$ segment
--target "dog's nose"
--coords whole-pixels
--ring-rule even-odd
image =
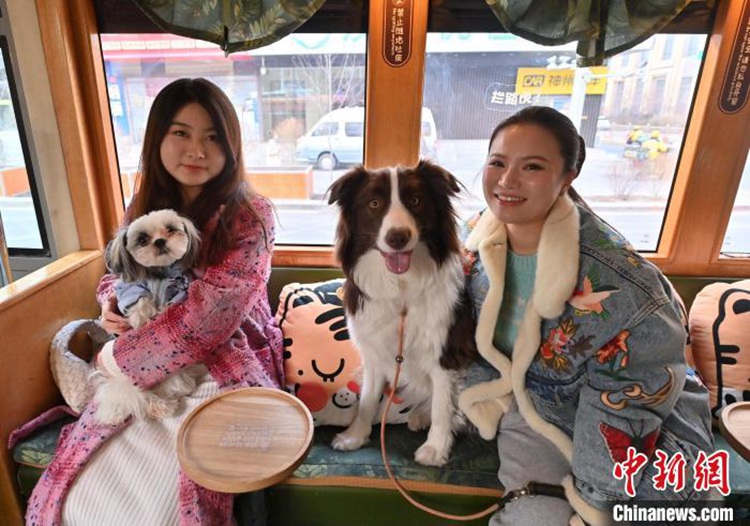
[[[392,228],[387,233],[385,239],[387,245],[395,250],[402,250],[410,240],[411,236],[410,230],[406,228]]]
[[[153,243],[156,248],[161,249],[165,248],[166,244],[166,240],[161,238],[157,239]]]

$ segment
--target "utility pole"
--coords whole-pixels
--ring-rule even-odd
[[[577,68],[571,57],[562,55],[562,56],[554,55],[547,59],[548,64],[547,69],[554,70],[572,70],[573,74],[573,83],[571,95],[570,107],[568,111],[568,116],[580,133],[582,121],[584,101],[588,82],[593,78],[588,68]]]
[[[571,96],[571,103],[568,117],[569,117],[578,130],[579,134],[581,133],[584,103],[588,82],[593,78],[588,68],[574,68],[574,79]]]

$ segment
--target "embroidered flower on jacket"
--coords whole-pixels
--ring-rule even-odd
[[[599,230],[605,237],[597,241],[596,244],[600,247],[606,249],[614,250],[618,252],[627,259],[630,264],[639,269],[643,264],[643,258],[635,250],[633,246],[618,233],[612,231],[607,227],[600,225]]]
[[[609,364],[609,368],[605,370],[599,370],[600,373],[617,379],[625,379],[620,373],[627,367],[629,360],[629,348],[627,344],[627,340],[630,335],[630,330],[624,330],[616,336],[597,351],[596,356],[597,362],[603,365]]]
[[[477,257],[475,253],[465,248],[462,251],[462,262],[463,272],[466,277],[470,275],[477,260]]]
[[[568,302],[575,310],[575,314],[581,316],[589,314],[594,314],[606,320],[609,316],[609,312],[603,307],[602,302],[615,292],[619,292],[619,288],[609,285],[600,286],[598,276],[594,270],[593,270],[584,278],[581,289],[576,289]]]
[[[570,350],[569,347],[578,328],[578,325],[574,324],[571,317],[561,321],[560,325],[549,330],[546,340],[542,342],[537,356],[542,359],[542,364],[557,371],[567,370],[571,365],[568,355]]]

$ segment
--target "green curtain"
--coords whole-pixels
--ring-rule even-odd
[[[690,0],[485,0],[488,5],[507,31],[542,45],[561,45],[578,40],[578,67],[602,65],[604,59],[636,46],[657,32],[683,10]]]
[[[258,48],[276,42],[294,31],[306,21],[324,4],[326,0],[134,0],[136,5],[163,30],[179,35],[216,43],[228,54],[234,52]]]

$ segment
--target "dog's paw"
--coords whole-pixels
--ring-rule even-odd
[[[101,423],[108,425],[120,424],[132,415],[142,413],[144,395],[138,388],[131,383],[129,379],[121,375],[111,376],[105,376],[98,370],[92,373],[91,379],[96,389],[93,398],[97,406],[94,417]]]
[[[336,435],[332,441],[331,445],[333,449],[344,451],[349,451],[359,449],[367,440],[367,436],[364,437],[348,433],[346,431]]]
[[[420,464],[430,466],[442,466],[447,462],[449,451],[440,451],[428,443],[425,443],[419,447],[415,453],[415,461]]]
[[[132,328],[137,328],[144,325],[159,313],[158,309],[150,297],[142,297],[132,306],[128,316],[128,320]]]
[[[179,403],[177,399],[166,399],[153,395],[148,398],[147,416],[154,419],[162,419],[170,417],[176,413]]]
[[[414,432],[420,431],[429,428],[431,421],[430,414],[426,411],[415,409],[409,415],[407,425],[408,429]]]

